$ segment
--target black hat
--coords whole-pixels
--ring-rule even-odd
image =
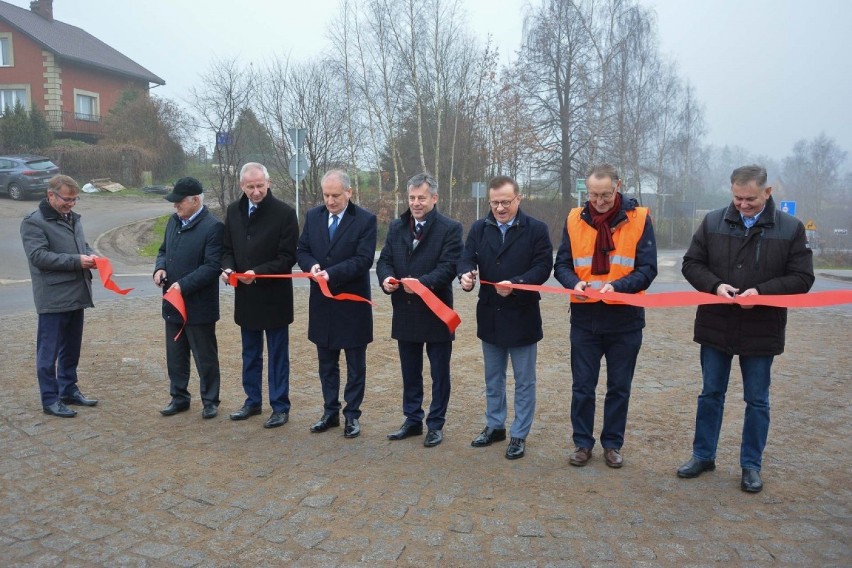
[[[176,203],[188,196],[200,195],[203,191],[201,183],[196,179],[192,177],[183,177],[175,182],[172,192],[165,196],[165,199],[171,202]]]

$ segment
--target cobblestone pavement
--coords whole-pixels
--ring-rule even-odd
[[[567,311],[563,298],[544,299],[546,336],[539,349],[538,408],[524,460],[505,460],[505,443],[477,450],[469,442],[481,430],[484,401],[480,346],[475,338],[474,295],[457,293],[457,308],[463,319],[453,357],[453,391],[443,445],[424,449],[421,438],[390,442],[384,437],[401,424],[401,388],[395,342],[389,339],[390,301],[377,297],[376,340],[368,350],[368,384],[360,438],[345,440],[340,429],[313,435],[308,426],[321,415],[321,393],[315,369],[315,351],[306,339],[306,290],[296,290],[297,319],[291,329],[291,422],[279,429],[263,430],[263,416],[232,423],[226,415],[241,405],[239,333],[232,321],[232,295],[222,295],[223,319],[219,326],[223,380],[220,416],[202,421],[197,398],[189,412],[165,419],[157,411],[169,401],[158,299],[123,297],[88,310],[80,372],[83,393],[101,399],[97,408],[82,408],[75,419],[58,419],[42,414],[34,373],[35,315],[4,317],[0,364],[4,393],[0,414],[0,566],[539,566],[846,566],[852,565],[852,490],[847,442],[852,434],[850,395],[849,313],[831,308],[791,311],[786,354],[776,360],[772,390],[773,420],[764,466],[765,491],[753,496],[739,491],[738,453],[743,407],[739,376],[732,379],[716,470],[689,481],[676,478],[675,469],[689,457],[699,379],[697,346],[691,342],[692,309],[650,310],[634,386],[622,470],[606,468],[599,448],[587,468],[570,468],[570,382]],[[193,372],[191,391],[199,389]]]

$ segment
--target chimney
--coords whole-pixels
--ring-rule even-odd
[[[30,8],[32,12],[40,16],[50,22],[53,22],[53,0],[32,0],[30,4]]]

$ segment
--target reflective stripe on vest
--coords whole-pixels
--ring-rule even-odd
[[[615,229],[612,235],[615,249],[609,253],[610,273],[599,275],[591,275],[592,257],[598,232],[581,217],[582,208],[575,208],[571,210],[566,221],[566,226],[571,242],[574,270],[581,280],[586,282],[594,289],[601,289],[605,283],[616,280],[632,272],[634,268],[636,248],[642,236],[648,212],[647,207],[636,207],[635,209],[626,211],[627,220],[620,223]],[[584,302],[572,296],[570,301],[587,303],[598,300],[588,299]]]

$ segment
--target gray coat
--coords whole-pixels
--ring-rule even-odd
[[[58,313],[93,307],[91,282],[92,274],[90,270],[82,268],[80,256],[95,254],[85,240],[79,214],[71,212],[71,222],[66,221],[44,198],[38,209],[24,218],[21,225],[21,236],[31,275],[35,306],[38,314]]]

